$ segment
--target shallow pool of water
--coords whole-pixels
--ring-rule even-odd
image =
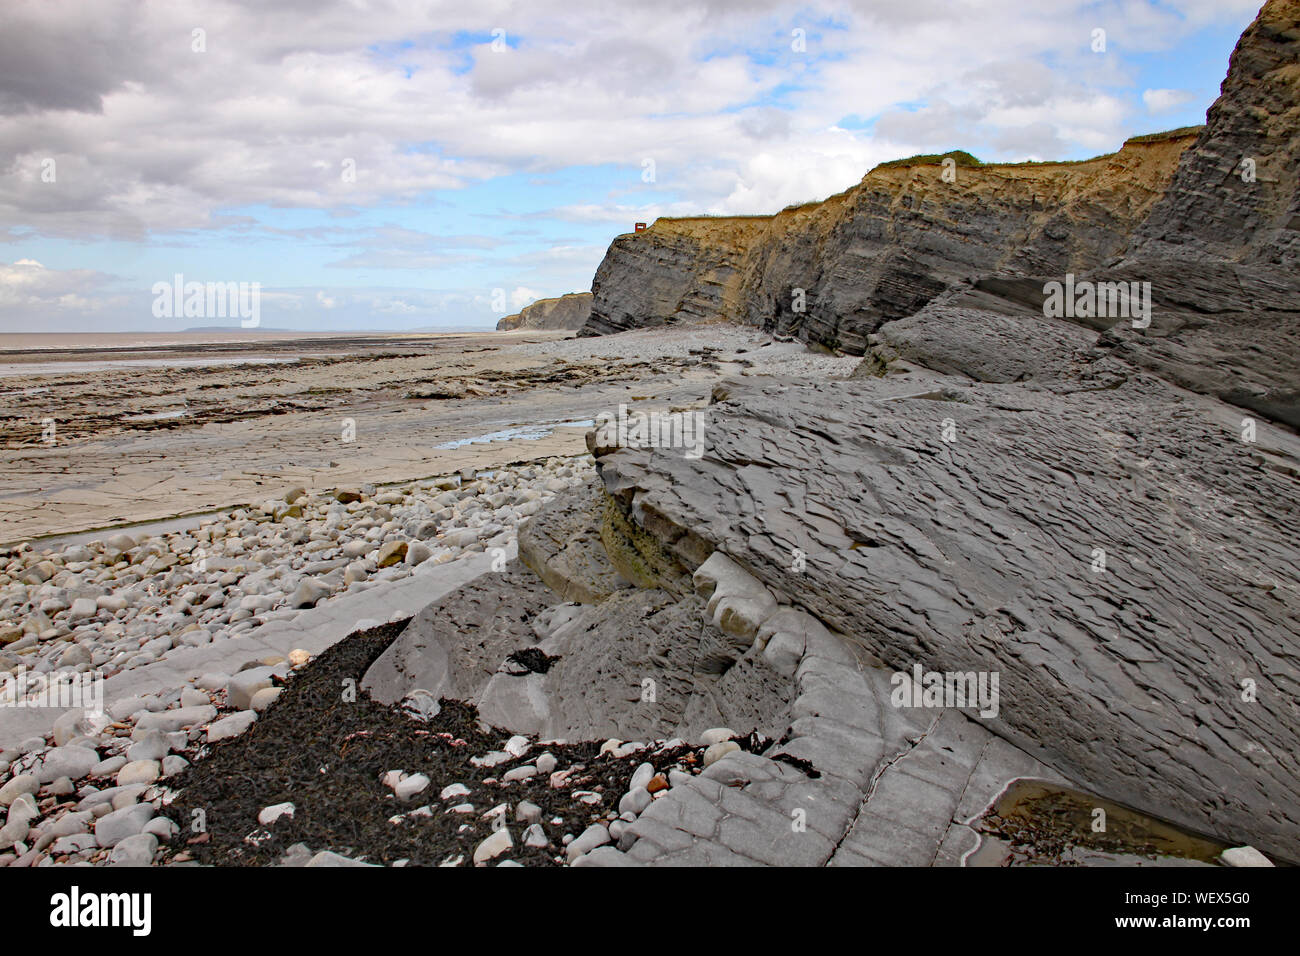
[[[1129,807],[1042,780],[1022,779],[1012,782],[981,817],[970,825],[981,835],[980,845],[966,857],[965,866],[1066,865],[1096,865],[1142,857],[1155,862],[1160,858],[1213,864],[1227,845]]]
[[[454,440],[433,446],[441,450],[455,449],[476,443],[484,443],[506,441],[517,439],[536,440],[550,436],[558,428],[594,427],[594,420],[556,422],[514,427],[468,438]]]

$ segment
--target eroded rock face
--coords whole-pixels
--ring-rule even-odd
[[[1080,272],[1102,265],[1122,252],[1134,227],[1164,191],[1182,151],[1196,138],[1193,130],[1126,144],[1116,153],[1085,162],[957,167],[954,182],[946,181],[941,164],[881,165],[846,193],[767,217],[660,219],[648,230],[615,239],[593,282],[592,314],[582,334],[604,334],[633,328],[724,317],[855,354],[865,351],[868,336],[884,322],[914,313],[947,288],[976,273],[1010,269],[1033,273]]]
[[[636,554],[636,543],[617,541],[618,529],[601,519],[608,503],[598,483],[561,493],[520,531],[520,552],[526,560],[486,574],[422,610],[368,671],[362,686],[378,700],[392,704],[421,689],[435,700],[443,696],[475,702],[484,721],[516,732],[573,739],[693,737],[705,728],[728,725],[756,728],[774,737],[783,729],[793,676],[766,655],[752,632],[741,639],[712,625],[705,599],[680,586],[668,591],[654,583],[682,583],[663,566],[643,587],[631,587],[615,571],[603,548],[607,539],[617,553]],[[762,587],[752,582],[746,592],[752,601]]]
[[[1214,257],[1230,260],[1296,267],[1300,252],[1300,97],[1297,93],[1297,71],[1300,67],[1300,1],[1270,0],[1238,41],[1219,98],[1207,113],[1207,124],[1192,149],[1184,153],[1168,191],[1136,233],[1132,255],[1146,257],[1158,255]]]
[[[581,329],[590,315],[592,296],[591,292],[578,292],[552,298],[538,300],[526,306],[519,313],[501,318],[496,327],[499,332],[517,329]]]
[[[673,449],[617,449],[597,461],[607,489],[661,539],[687,563],[704,538],[768,586],[779,602],[801,606],[893,668],[999,673],[1001,710],[987,725],[1096,791],[1196,828],[1292,855],[1300,832],[1300,734],[1295,717],[1300,637],[1300,516],[1295,509],[1300,443],[1291,433],[1263,426],[1256,443],[1244,442],[1232,410],[1127,366],[1102,351],[1077,353],[1028,384],[983,384],[927,373],[818,384],[736,383],[709,409],[704,458],[692,461]],[[1256,700],[1242,700],[1246,680],[1260,689]]]
[[[659,220],[648,230],[615,238],[593,279],[591,315],[580,334],[593,335],[739,314],[738,281],[748,253],[768,228],[771,216],[711,217]]]
[[[603,488],[595,481],[580,490],[564,492],[560,503],[541,510],[534,518],[521,527],[518,538],[520,560],[540,577],[562,600],[590,604],[597,603],[628,583],[614,568],[601,542],[600,527],[606,504]]]
[[[1300,0],[1271,0],[1243,35],[1232,57],[1222,94],[1208,112],[1207,126],[1131,138],[1117,153],[1078,163],[959,165],[949,172],[933,163],[881,165],[845,193],[766,217],[659,219],[649,230],[616,238],[597,272],[591,314],[582,334],[603,334],[688,320],[727,318],[853,354],[865,353],[869,336],[886,323],[914,315],[937,297],[982,273],[1059,278],[1066,272],[1095,275],[1120,263],[1174,297],[1189,286],[1205,294],[1184,297],[1187,315],[1224,312],[1221,293],[1235,301],[1229,312],[1265,310],[1245,292],[1269,284],[1249,267],[1295,267],[1300,253],[1300,112],[1295,75],[1300,57]],[[1221,322],[1230,336],[1246,320],[1232,315]],[[1168,354],[1156,360],[1165,365],[1187,363]],[[1283,282],[1283,291],[1294,299],[1295,287]]]
[[[1035,380],[1046,368],[1069,360],[1070,355],[1091,345],[1184,388],[1218,398],[1256,414],[1300,428],[1300,377],[1295,356],[1300,355],[1300,273],[1253,265],[1213,261],[1194,263],[1176,259],[1155,259],[1081,275],[1083,281],[1151,284],[1150,325],[1135,329],[1132,319],[1096,316],[1050,319],[1043,315],[1044,287],[1061,277],[987,276],[944,293],[916,314],[884,325],[873,338],[868,361],[855,375],[886,374],[890,361],[899,360],[989,383]]]

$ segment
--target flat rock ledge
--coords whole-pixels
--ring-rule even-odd
[[[1045,360],[1029,383],[998,383],[913,369],[904,374],[810,384],[789,381],[731,382],[717,388],[706,418],[704,457],[690,460],[673,448],[593,448],[604,485],[625,515],[689,571],[703,568],[715,550],[766,587],[778,604],[800,607],[890,669],[998,674],[1001,708],[982,724],[1085,789],[1194,830],[1291,858],[1300,835],[1300,734],[1294,711],[1300,684],[1294,649],[1300,645],[1300,518],[1295,509],[1300,443],[1287,429],[1252,420],[1252,440],[1243,440],[1243,411],[1161,380],[1111,356],[1103,337],[1096,346]],[[730,613],[742,619],[755,608],[741,596]],[[870,722],[849,725],[880,736]]]

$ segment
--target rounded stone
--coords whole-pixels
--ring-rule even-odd
[[[729,753],[735,752],[741,749],[739,745],[735,741],[727,740],[709,746],[705,751],[703,758],[703,766],[706,768],[721,759]]]

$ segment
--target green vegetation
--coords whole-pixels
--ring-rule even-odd
[[[981,161],[969,153],[962,150],[956,150],[945,153],[939,154],[922,154],[896,160],[887,161],[880,164],[875,168],[887,168],[917,165],[941,165],[944,159],[952,158],[957,166],[979,166],[984,165]]]
[[[1125,143],[1147,143],[1179,138],[1184,136],[1197,135],[1206,128],[1203,123],[1202,125],[1183,127],[1167,131],[1136,136],[1129,138]]]

